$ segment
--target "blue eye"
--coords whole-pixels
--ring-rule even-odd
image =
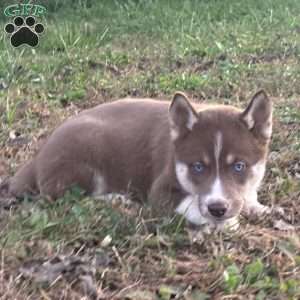
[[[196,162],[192,164],[192,168],[195,173],[202,173],[204,171],[205,167],[203,163],[201,162]]]
[[[239,173],[243,172],[246,168],[246,164],[242,161],[240,161],[235,163],[234,162],[233,168],[235,169],[233,170]]]

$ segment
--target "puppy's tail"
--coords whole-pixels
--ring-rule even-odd
[[[14,197],[10,196],[9,191],[9,180],[10,179],[6,178],[0,183],[0,210],[3,209],[9,209],[17,203],[17,199]]]
[[[6,195],[8,197],[23,198],[28,195],[35,195],[37,192],[37,187],[35,167],[35,160],[31,160],[20,169],[13,177],[9,178],[2,183],[0,187],[0,196]]]

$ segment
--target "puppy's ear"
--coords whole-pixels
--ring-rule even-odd
[[[265,92],[261,90],[254,95],[248,106],[245,110],[241,115],[241,120],[245,123],[247,127],[257,138],[265,140],[269,140],[271,138],[272,130],[272,103]]]
[[[176,92],[174,96],[171,104],[169,108],[169,116],[171,131],[171,136],[173,140],[175,140],[185,135],[192,130],[193,127],[198,120],[198,117],[196,112],[185,95],[180,92]]]

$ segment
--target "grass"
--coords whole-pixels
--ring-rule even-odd
[[[124,96],[171,98],[175,90],[183,90],[197,101],[218,102],[243,106],[257,89],[264,88],[274,101],[274,132],[266,177],[260,196],[261,202],[281,205],[287,210],[286,221],[294,226],[294,231],[277,230],[271,216],[257,222],[243,219],[241,229],[234,233],[215,233],[193,242],[181,219],[152,220],[140,214],[140,208],[116,202],[113,206],[85,197],[78,190],[53,203],[41,199],[35,202],[29,199],[13,210],[0,212],[0,299],[82,299],[86,293],[92,298],[96,289],[99,299],[300,299],[299,191],[300,131],[300,63],[300,4],[298,0],[200,1],[92,1],[39,1],[48,8],[48,14],[40,21],[47,27],[37,48],[12,48],[4,33],[0,38],[0,178],[12,174],[19,166],[30,158],[51,130],[65,118],[79,110]],[[81,260],[75,264],[71,262],[57,280],[40,282],[33,276],[44,274],[35,266],[36,260],[67,262],[68,256]],[[0,20],[2,28],[8,20],[3,14]]]

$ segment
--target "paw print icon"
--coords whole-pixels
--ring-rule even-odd
[[[17,16],[12,23],[7,23],[4,29],[7,34],[10,35],[10,42],[13,47],[18,47],[21,45],[25,44],[29,46],[34,47],[38,45],[39,41],[39,35],[43,33],[45,29],[43,24],[37,23],[33,16],[28,16],[24,21],[24,17]]]

